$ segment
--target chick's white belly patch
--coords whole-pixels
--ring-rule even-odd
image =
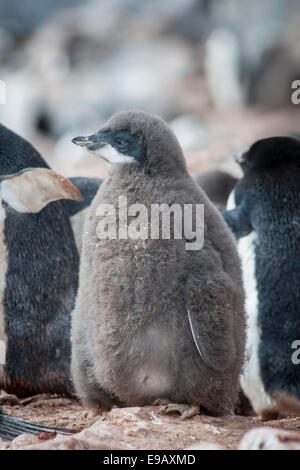
[[[134,374],[134,379],[137,387],[141,394],[146,396],[150,396],[154,395],[158,396],[162,396],[168,393],[172,385],[170,374],[170,370],[168,366],[171,360],[170,356],[172,347],[172,341],[168,335],[168,333],[165,329],[152,326],[145,329],[140,335],[131,352],[136,353],[138,349],[141,349],[141,357],[143,357],[141,366],[137,368]]]

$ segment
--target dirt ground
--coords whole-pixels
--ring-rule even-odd
[[[244,435],[251,429],[260,427],[273,428],[295,432],[300,431],[300,417],[291,417],[274,421],[263,422],[259,417],[251,417],[237,416],[221,418],[200,415],[189,420],[183,421],[176,415],[163,415],[161,407],[123,408],[115,408],[110,412],[96,418],[91,417],[76,400],[49,395],[41,395],[33,398],[22,400],[19,405],[11,405],[3,406],[3,411],[13,416],[46,426],[70,429],[75,433],[91,427],[91,431],[102,443],[89,444],[94,448],[111,449],[169,449],[173,450],[190,448],[201,445],[215,444],[229,450],[237,449]],[[27,445],[37,443],[38,438],[29,438]],[[84,433],[74,435],[80,438]]]

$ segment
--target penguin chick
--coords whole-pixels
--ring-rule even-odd
[[[73,141],[108,161],[110,176],[102,185],[91,206],[85,223],[78,295],[72,317],[72,375],[77,393],[85,406],[110,409],[114,404],[136,406],[151,404],[156,401],[167,403],[166,412],[177,410],[186,417],[198,412],[200,406],[209,413],[216,415],[231,414],[237,397],[241,370],[244,359],[245,323],[243,306],[244,298],[239,260],[233,238],[217,210],[188,173],[182,151],[175,136],[165,122],[158,117],[141,111],[126,111],[115,114],[100,131],[90,136],[77,137]],[[186,204],[205,204],[205,233],[203,249],[187,250],[185,237],[165,239],[160,234],[156,239],[127,237],[112,239],[98,239],[98,225],[104,218],[98,213],[103,204],[110,204],[112,214],[117,209],[120,196],[127,198],[128,209],[138,202],[150,212],[151,204],[178,204],[181,208]],[[171,217],[172,234],[176,224]],[[117,226],[121,216],[118,211]]]
[[[297,352],[295,346],[300,344],[300,223],[299,213],[300,201],[300,142],[296,139],[288,137],[274,137],[257,141],[249,151],[238,157],[244,176],[232,193],[228,206],[228,211],[223,213],[225,219],[237,238],[238,248],[242,260],[248,320],[247,337],[247,360],[241,383],[244,393],[249,399],[256,413],[267,419],[290,413],[300,414],[300,384],[299,361],[293,359]]]
[[[219,210],[225,210],[227,201],[235,185],[239,180],[228,173],[217,170],[213,171],[205,172],[197,177],[196,181],[199,185],[205,192],[209,198]]]

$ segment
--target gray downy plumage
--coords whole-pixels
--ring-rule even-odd
[[[108,161],[110,177],[103,183],[91,206],[85,223],[78,295],[72,317],[72,374],[77,394],[86,406],[110,409],[114,404],[137,405],[151,404],[158,398],[177,403],[197,404],[210,413],[218,415],[232,412],[237,396],[244,355],[245,332],[244,300],[239,259],[236,251],[234,239],[219,213],[188,173],[181,149],[175,136],[162,119],[141,111],[118,112],[97,134],[75,138],[74,142]],[[103,203],[118,206],[119,196],[127,196],[128,206],[135,203],[144,204],[150,212],[150,204],[205,204],[205,240],[203,248],[197,251],[186,250],[186,239],[100,240],[95,231],[101,217],[96,215],[97,208]]]

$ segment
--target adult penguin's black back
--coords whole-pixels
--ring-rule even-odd
[[[79,258],[68,214],[63,201],[53,202],[37,214],[19,214],[2,201],[1,206],[1,244],[0,337],[6,344],[6,357],[5,364],[0,365],[0,388],[20,396],[24,396],[42,392],[50,392],[67,394],[72,393],[72,387],[69,370],[71,348],[70,343],[70,313],[73,307],[76,295]],[[29,167],[47,167],[46,163],[37,151],[26,141],[0,124],[0,175],[11,174]]]
[[[265,417],[292,412],[300,413],[300,365],[294,359],[295,347],[300,338],[300,155],[300,141],[289,137],[275,137],[258,141],[239,159],[244,175],[232,194],[229,210],[224,213],[224,218],[235,233],[242,258],[247,301],[248,325],[248,358],[242,383],[243,390],[251,401],[255,411]]]
[[[0,165],[1,175],[4,174],[16,173],[25,168],[34,167],[43,167],[48,168],[48,166],[44,160],[31,144],[1,124],[0,125]]]

